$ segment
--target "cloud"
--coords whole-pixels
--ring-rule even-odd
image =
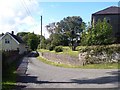
[[[4,33],[8,32],[15,31],[15,34],[22,31],[26,31],[27,33],[27,31],[34,32],[29,30],[34,30],[36,33],[38,30],[39,29],[35,26],[38,22],[36,21],[38,21],[36,17],[36,16],[40,16],[43,12],[43,9],[41,8],[39,8],[39,4],[38,0],[12,0],[9,2],[6,0],[1,0],[0,3],[0,33]],[[32,28],[37,28],[37,30],[36,30]]]
[[[33,19],[31,16],[28,16],[24,18],[21,22],[21,23],[29,25],[34,25],[35,23],[34,17]]]

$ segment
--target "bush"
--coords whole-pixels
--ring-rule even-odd
[[[54,49],[54,46],[50,46],[49,49],[51,51],[55,50]]]
[[[107,24],[107,19],[106,21],[105,17],[103,21],[99,20],[98,21],[94,26],[94,27],[88,29],[87,32],[84,32],[82,33],[81,42],[80,44],[84,46],[85,46],[88,45],[86,46],[97,45],[106,45],[113,44],[114,43],[116,39],[110,35],[112,35],[112,27],[108,22]]]
[[[55,48],[55,52],[62,52],[63,50],[62,46],[56,46]]]
[[[47,43],[46,49],[50,51],[53,51],[55,47],[55,46],[48,44]]]

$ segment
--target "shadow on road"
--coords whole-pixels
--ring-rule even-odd
[[[40,54],[36,51],[34,51],[30,52],[27,56],[26,54],[26,57],[25,57],[19,61],[19,63],[17,65],[17,70],[18,76],[23,75],[25,74],[28,68],[29,58],[32,57],[38,57],[39,55]]]
[[[37,77],[35,76],[30,76],[28,75],[24,76],[20,76],[20,79],[17,81],[23,83],[27,83],[42,84],[57,84],[55,83],[62,84],[76,83],[79,84],[110,84],[111,83],[116,84],[116,88],[118,84],[117,85],[118,81],[120,84],[119,78],[120,78],[118,74],[120,73],[120,71],[115,71],[113,72],[106,72],[110,74],[109,76],[95,78],[93,79],[71,79],[71,81],[69,82],[65,81],[67,82],[57,81],[59,82],[54,81],[56,82],[48,81],[37,81]]]

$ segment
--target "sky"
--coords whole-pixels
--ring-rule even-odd
[[[64,2],[57,0],[59,1],[51,0],[44,0],[44,2],[39,0],[10,0],[10,2],[7,1],[9,0],[0,0],[0,33],[4,33],[14,31],[16,35],[19,32],[33,32],[36,34],[42,34],[40,33],[41,25],[40,23],[41,19],[41,14],[43,18],[43,26],[42,24],[43,30],[43,34],[47,39],[49,36],[49,34],[46,29],[45,26],[49,24],[50,23],[54,22],[58,22],[64,18],[70,16],[80,16],[83,20],[86,23],[91,22],[91,17],[92,13],[94,13],[98,11],[106,8],[112,6],[118,6],[118,0],[111,0],[104,2],[105,0],[101,0],[100,2],[96,2],[93,0],[86,0],[82,1],[74,0],[74,2],[69,0],[64,0]]]

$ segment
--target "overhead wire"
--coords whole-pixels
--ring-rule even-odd
[[[23,5],[24,8],[28,16],[32,16],[30,17],[34,18],[32,14],[31,13],[31,12],[28,7],[25,1],[24,0],[20,0],[22,5]],[[36,28],[35,30],[36,24],[33,25],[34,32],[36,30]]]

